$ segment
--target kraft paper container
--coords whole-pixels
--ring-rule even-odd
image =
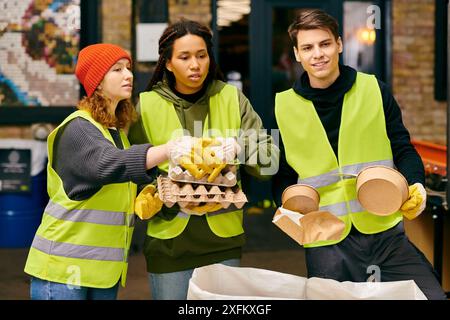
[[[273,223],[278,227],[285,233],[299,244],[303,245],[302,238],[303,240],[303,231],[300,227],[300,220],[304,215],[297,213],[291,212],[291,219],[287,216],[283,216],[277,219],[278,216],[282,215],[282,209],[278,208],[273,218]],[[298,215],[298,220],[297,218],[294,214]]]
[[[318,192],[312,187],[308,185],[304,184],[296,184],[286,188],[282,195],[282,207],[291,211],[301,212],[299,213],[305,214],[312,211],[317,211],[319,208],[320,197]]]
[[[369,212],[377,215],[384,216],[392,214],[398,211],[404,202],[408,199],[409,193],[408,184],[406,180],[397,170],[383,166],[374,166],[370,167],[367,167],[358,174],[356,184],[358,200],[365,209]]]
[[[319,241],[339,240],[345,228],[345,223],[329,212],[325,211],[315,211],[304,215],[297,212],[287,210],[279,207],[275,214],[272,222],[280,228],[284,232],[299,244],[302,245],[312,243]]]

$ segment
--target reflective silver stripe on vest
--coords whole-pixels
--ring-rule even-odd
[[[361,205],[359,201],[357,200],[353,200],[349,202],[351,212],[354,213],[366,211]]]
[[[305,184],[309,185],[317,189],[323,187],[336,183],[342,178],[344,179],[350,177],[340,176],[339,174],[339,170],[335,169],[327,173],[303,179],[298,178],[298,183]],[[342,167],[342,174],[353,174],[355,175],[365,168],[370,166],[381,165],[393,168],[394,166],[393,160],[382,160],[378,161],[375,161],[349,165]]]
[[[51,241],[37,235],[36,235],[32,243],[32,247],[47,254],[52,255],[72,258],[96,260],[107,261],[124,261],[124,249],[118,248],[101,247],[80,245]]]
[[[341,178],[341,177],[335,174],[339,173],[338,169],[334,170],[324,174],[303,179],[298,178],[298,183],[305,184],[309,185],[317,189],[318,188],[333,184],[338,182]]]
[[[342,169],[342,173],[347,174],[357,174],[365,168],[370,166],[374,166],[379,165],[386,166],[391,168],[395,167],[394,166],[393,160],[379,160],[381,161],[366,162],[352,165],[344,166]]]
[[[342,202],[334,204],[325,206],[320,206],[320,209],[318,210],[324,211],[328,211],[334,215],[337,216],[343,216],[348,214],[347,205],[346,207],[346,202]]]
[[[126,215],[128,220],[127,222],[127,226],[129,227],[133,227],[135,224],[136,219],[136,215],[134,214],[129,214],[131,215]]]
[[[44,211],[49,215],[55,218],[66,221],[79,222],[86,222],[107,225],[125,225],[126,222],[130,223],[134,223],[134,219],[130,219],[126,221],[126,212],[115,212],[99,210],[83,209],[75,209],[69,210],[58,204],[50,201]]]
[[[190,215],[186,213],[180,211],[180,213],[179,211],[176,217],[181,218],[188,218]]]
[[[320,207],[320,210],[324,211],[328,211],[335,215],[336,216],[343,216],[347,214],[348,214],[346,204],[346,202],[343,202],[335,204]],[[349,203],[350,211],[353,213],[364,212],[365,210],[361,205],[359,201],[357,200],[350,200]]]

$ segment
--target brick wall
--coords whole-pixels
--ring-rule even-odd
[[[211,0],[169,0],[169,18],[171,23],[177,20],[181,17],[198,21],[209,26],[211,21]]]
[[[128,50],[131,50],[131,30],[132,0],[108,0],[106,1],[102,1],[101,14],[102,12],[102,42],[117,44]]]
[[[31,126],[0,126],[0,139],[13,138],[28,139],[32,139]]]
[[[393,88],[394,94],[402,110],[404,122],[411,134],[412,138],[429,141],[441,144],[446,144],[446,103],[434,100],[434,78],[435,10],[434,0],[393,0]]]

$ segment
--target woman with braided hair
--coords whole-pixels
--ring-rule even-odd
[[[129,136],[131,143],[150,143],[156,146],[167,142],[175,130],[184,130],[185,135],[201,137],[209,130],[222,133],[229,132],[240,133],[223,140],[228,150],[234,150],[235,155],[241,150],[249,149],[247,145],[239,146],[236,137],[241,141],[247,141],[241,133],[250,130],[263,130],[261,120],[246,97],[235,87],[225,83],[212,51],[212,34],[209,28],[197,22],[184,19],[167,27],[159,40],[159,60],[146,92],[141,93],[137,109],[139,116],[137,122],[131,127]],[[216,263],[238,266],[245,241],[244,231],[242,226],[243,212],[232,205],[227,209],[200,215],[189,215],[176,205],[170,208],[165,207],[149,220],[144,248],[152,295],[154,299],[186,299],[189,281],[194,268]],[[257,147],[240,158],[243,168],[250,174],[262,179],[261,166],[257,163],[249,166],[247,159],[255,155],[261,145],[272,146],[272,136],[259,134]],[[278,152],[271,152],[271,165],[278,167]],[[167,163],[158,166],[159,173],[167,174]]]

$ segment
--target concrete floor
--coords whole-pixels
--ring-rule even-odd
[[[304,259],[304,250],[275,226],[271,222],[273,210],[269,209],[264,211],[258,211],[245,215],[244,224],[247,234],[247,243],[244,249],[241,266],[259,268],[302,276],[306,276],[306,269]],[[6,248],[0,248],[0,300],[24,300],[29,299],[29,278],[23,271],[29,248],[10,249]],[[140,222],[136,226],[133,242],[133,253],[129,259],[129,265],[127,286],[120,289],[118,299],[123,300],[141,300],[152,299],[148,283],[144,257],[141,253],[143,240],[145,236],[145,223]]]

